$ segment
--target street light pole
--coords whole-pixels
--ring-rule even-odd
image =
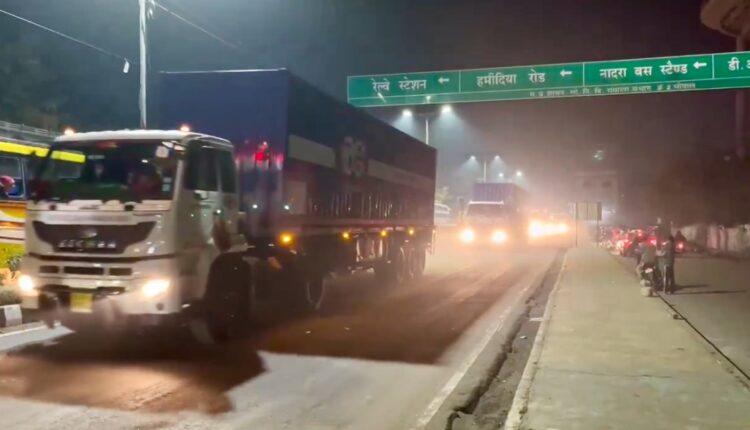
[[[429,116],[425,116],[425,144],[429,145],[430,144],[429,125],[430,120],[429,122],[430,117]]]
[[[147,67],[148,63],[147,42],[147,0],[139,0],[139,25],[140,59],[140,80],[139,99],[140,121],[140,127],[145,129],[147,126]]]

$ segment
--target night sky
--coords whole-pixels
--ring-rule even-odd
[[[703,26],[699,18],[701,0],[523,0],[160,0],[163,4],[237,45],[237,49],[224,46],[159,11],[152,23],[152,67],[159,70],[286,67],[341,99],[345,97],[346,75],[570,62],[731,51],[734,47],[733,40]],[[721,149],[731,147],[733,124],[733,93],[725,92],[630,96],[470,104],[455,106],[456,120],[435,122],[431,138],[440,151],[441,169],[440,182],[461,188],[454,172],[469,153],[499,153],[510,166],[522,168],[535,189],[558,191],[565,173],[589,163],[594,150],[606,149],[609,164],[617,167],[624,176],[647,178],[659,160],[670,158],[686,146],[707,145]],[[137,58],[137,0],[0,0],[0,7],[90,41],[127,56]],[[97,68],[135,89],[137,74],[121,75],[122,63],[29,27],[24,30],[46,39],[71,58],[71,67]],[[399,109],[373,110],[376,115],[395,123]],[[118,96],[119,101],[135,107],[135,90]],[[402,128],[421,137],[421,131],[401,121]],[[0,16],[0,35],[7,18]]]

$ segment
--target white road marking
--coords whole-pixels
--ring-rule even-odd
[[[535,275],[522,291],[518,294],[512,304],[506,308],[497,320],[497,322],[486,329],[483,337],[473,350],[468,354],[466,359],[461,364],[453,375],[442,388],[429,404],[415,425],[412,430],[424,429],[436,414],[447,398],[453,391],[461,380],[469,370],[481,353],[487,346],[495,334],[501,329],[507,318],[509,313],[516,309],[520,302],[525,299],[525,293],[536,284],[534,280],[538,278]]]

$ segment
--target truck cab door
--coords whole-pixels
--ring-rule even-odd
[[[216,218],[221,214],[221,194],[219,190],[219,177],[216,152],[210,142],[195,141],[190,144],[187,151],[181,191],[184,200],[178,211],[179,220],[177,237],[179,242],[178,248],[183,254],[180,271],[187,285],[188,296],[201,297],[212,262],[220,252],[214,242],[214,226]]]
[[[226,240],[228,240],[227,249],[244,245],[245,241],[239,228],[239,223],[245,221],[238,218],[242,215],[239,210],[239,200],[237,171],[232,150],[229,148],[216,148],[215,154],[219,171],[220,212],[216,220],[217,223],[221,223],[221,227],[227,235]]]

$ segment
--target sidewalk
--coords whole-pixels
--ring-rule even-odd
[[[506,424],[506,429],[546,430],[659,429],[750,429],[750,391],[685,322],[671,319],[666,306],[660,299],[641,297],[636,279],[603,250],[591,246],[569,250],[563,274],[550,302]]]

